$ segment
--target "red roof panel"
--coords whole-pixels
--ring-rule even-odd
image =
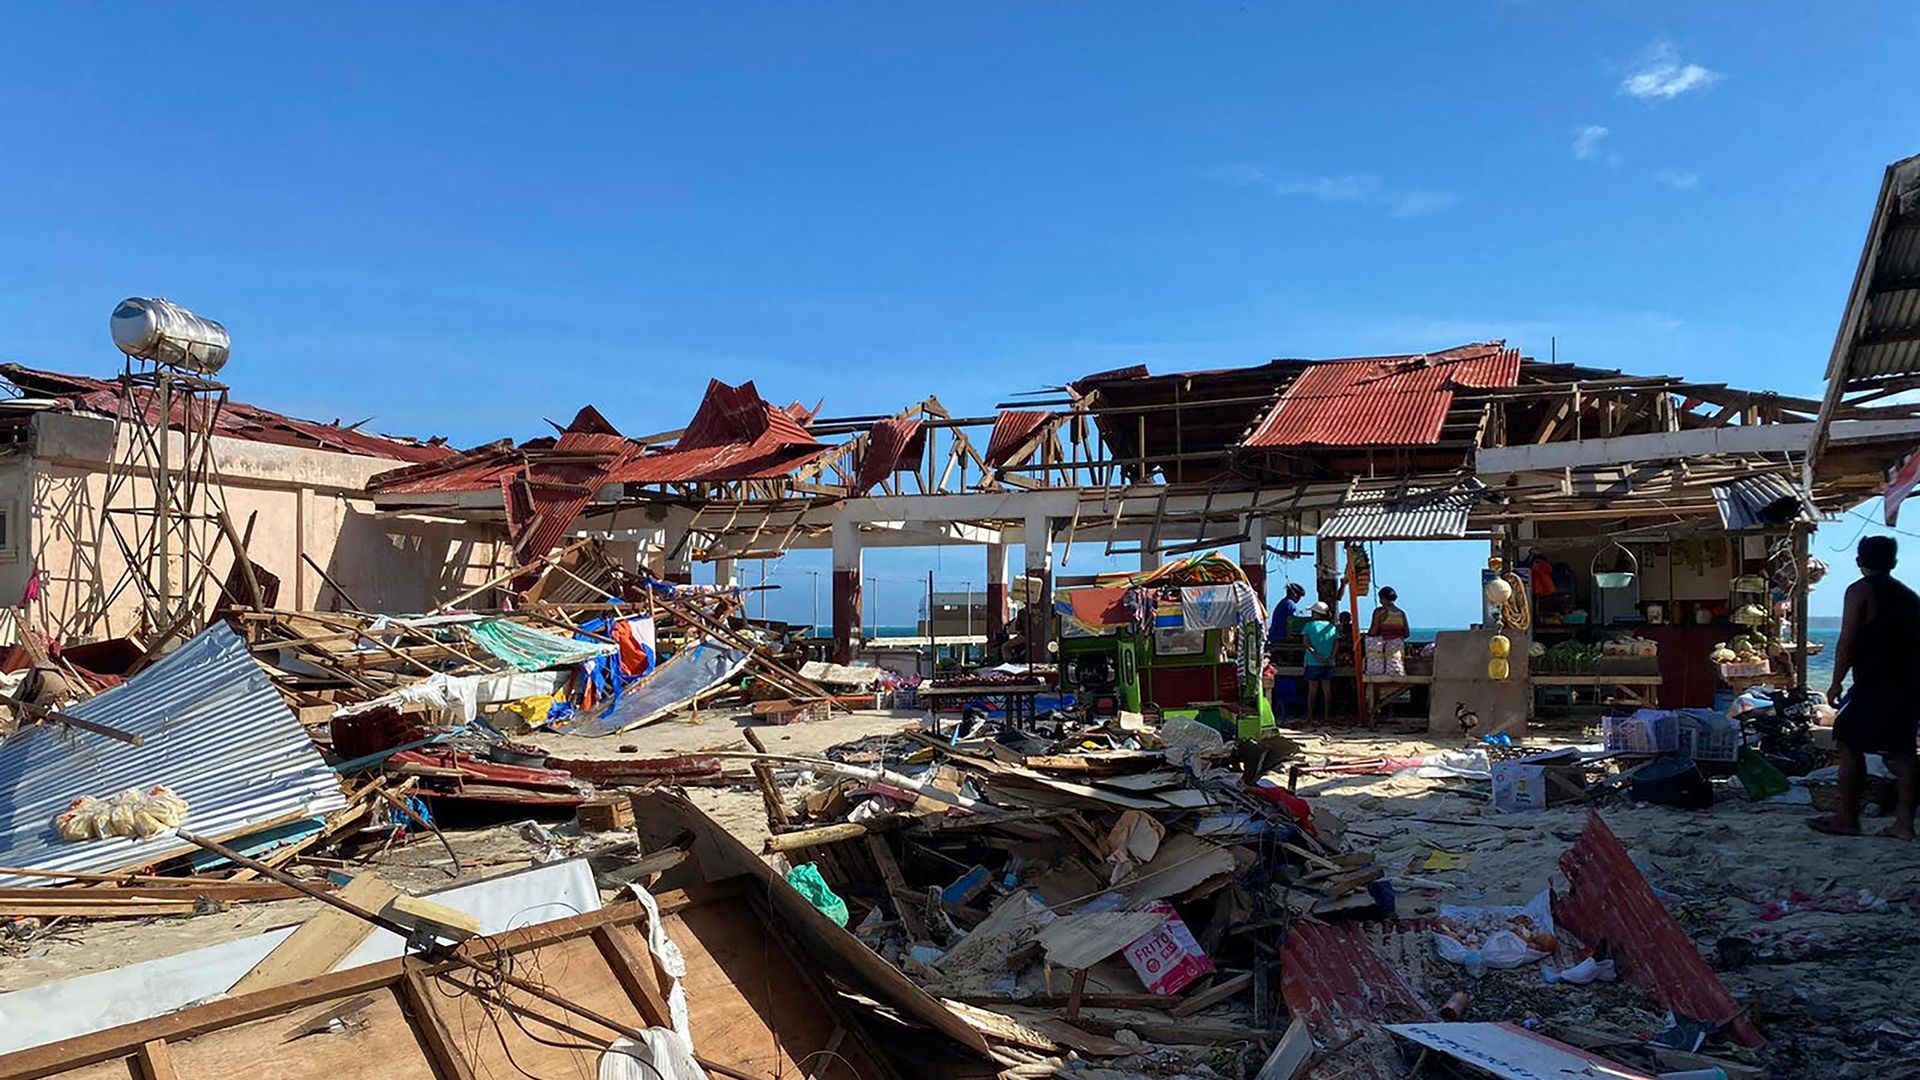
[[[868,445],[861,459],[853,490],[854,495],[863,495],[903,467],[903,463],[910,461],[917,462],[924,452],[925,442],[924,422],[918,419],[886,419],[877,422],[870,431]]]
[[[628,460],[611,475],[611,481],[643,484],[770,479],[784,476],[831,449],[811,436],[798,417],[808,414],[796,405],[782,409],[764,402],[751,380],[736,387],[711,380],[705,398],[674,447]]]
[[[1457,389],[1504,387],[1517,384],[1520,362],[1519,352],[1499,342],[1466,346],[1431,354],[1364,358],[1319,362],[1307,368],[1287,389],[1242,445],[1251,448],[1310,446],[1417,446],[1437,443]]]
[[[997,415],[983,459],[990,468],[999,468],[1009,464],[1035,434],[1052,418],[1053,414],[1044,411],[1006,410]]]

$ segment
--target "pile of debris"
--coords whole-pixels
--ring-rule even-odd
[[[309,877],[400,844],[438,836],[449,812],[578,817],[586,829],[619,829],[627,818],[623,787],[752,783],[744,769],[730,777],[714,757],[556,759],[524,741],[531,732],[605,737],[703,707],[797,716],[876,702],[874,671],[809,664],[790,629],[745,620],[740,589],[676,585],[620,570],[584,541],[538,562],[543,571],[513,594],[513,609],[479,610],[460,606],[507,581],[491,580],[425,615],[292,611],[225,598],[204,630],[168,651],[147,651],[130,638],[65,648],[16,622],[22,643],[11,651],[0,695],[9,724],[0,733],[0,788],[21,794],[0,802],[0,912],[11,939],[28,937],[60,919],[150,917],[287,894],[178,837],[178,829],[217,839],[273,868],[301,867]]]
[[[1607,1049],[1656,1071],[1696,1059],[1707,1035],[1748,1047],[1760,1038],[1596,815],[1561,863],[1575,888],[1555,903],[1544,892],[1531,909],[1443,909],[1444,919],[1406,919],[1401,896],[1429,884],[1420,867],[1369,848],[1324,802],[1297,797],[1282,778],[1304,758],[1285,736],[1231,741],[1204,724],[1176,718],[1151,731],[1127,714],[1106,725],[1053,721],[989,727],[972,718],[939,732],[913,727],[815,759],[765,753],[751,758],[772,831],[766,851],[798,892],[985,1036],[1010,1075],[1035,1076],[1080,1061],[1131,1074],[1289,1077],[1315,1060],[1353,1075],[1399,1075],[1417,1049],[1470,1038],[1492,1055],[1502,1039],[1592,1059],[1593,1030],[1559,1032],[1564,1041],[1467,1019],[1468,1006],[1452,994],[1490,966],[1550,971],[1572,983],[1611,978],[1649,1014],[1704,1018],[1690,1044]],[[774,765],[803,770],[792,786],[776,782]],[[1730,1074],[1751,1065],[1727,1058]]]

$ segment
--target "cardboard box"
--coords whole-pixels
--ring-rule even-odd
[[[1175,994],[1202,976],[1216,972],[1214,964],[1201,948],[1189,929],[1170,904],[1160,901],[1144,909],[1165,915],[1166,919],[1159,928],[1142,936],[1125,947],[1124,955],[1150,993],[1163,996]]]
[[[1547,804],[1547,787],[1545,777],[1545,767],[1514,762],[1499,762],[1492,765],[1492,802],[1496,812],[1520,812],[1544,809]]]

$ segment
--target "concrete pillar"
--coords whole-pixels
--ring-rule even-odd
[[[1023,546],[1025,559],[1026,575],[1032,582],[1030,600],[1025,610],[1023,630],[1027,638],[1027,654],[1030,662],[1044,662],[1051,656],[1047,646],[1052,642],[1052,605],[1051,559],[1053,539],[1052,521],[1043,513],[1029,514],[1026,520]]]
[[[1265,605],[1267,598],[1265,559],[1266,519],[1257,516],[1249,518],[1247,526],[1247,538],[1240,543],[1239,564],[1254,591]]]
[[[1336,540],[1316,538],[1315,557],[1316,601],[1325,602],[1337,609],[1339,600],[1343,592],[1340,565],[1340,544]]]
[[[862,552],[858,523],[849,517],[832,522],[832,573],[831,577],[833,642],[833,663],[851,664],[861,637],[861,610]]]
[[[986,607],[986,635],[990,640],[1007,627],[1010,615],[1008,565],[1008,553],[1006,544],[991,544],[986,547],[985,597]]]
[[[714,572],[714,582],[716,586],[726,587],[738,584],[736,573],[735,560],[727,558],[713,560]]]
[[[1148,542],[1144,538],[1141,542],[1142,546],[1139,555],[1139,572],[1146,573],[1158,569],[1162,564],[1161,556],[1158,551],[1148,546]]]
[[[664,531],[664,537],[660,559],[660,579],[677,585],[693,583],[692,545],[685,528],[669,528]]]

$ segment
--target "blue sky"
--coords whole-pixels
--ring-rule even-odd
[[[0,122],[0,357],[97,373],[116,367],[105,314],[125,294],[164,294],[229,323],[235,396],[292,412],[470,443],[539,434],[589,400],[635,434],[682,424],[711,375],[846,414],[895,409],[931,391],[959,410],[1131,361],[1162,370],[1445,346],[1503,336],[1533,355],[1815,393],[1884,164],[1920,149],[1920,122],[1901,110],[1920,11],[1914,4],[1799,5],[1510,3],[1305,6],[1124,4],[328,5],[291,9],[66,4],[12,7]],[[1384,551],[1378,568],[1423,623],[1468,618],[1474,549]],[[870,555],[886,622],[904,621],[929,562],[946,588],[980,572],[977,550]],[[796,554],[774,569],[770,614],[806,617],[816,557]],[[1823,531],[1815,550],[1851,539],[1849,522]]]

